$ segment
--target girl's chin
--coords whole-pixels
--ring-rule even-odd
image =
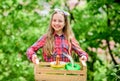
[[[56,32],[61,31],[60,29],[54,29]]]

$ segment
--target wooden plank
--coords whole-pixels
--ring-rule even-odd
[[[82,74],[86,73],[86,69],[85,68],[82,70],[78,70],[80,71],[76,70],[77,71],[73,70],[59,70],[54,68],[48,67],[42,67],[38,65],[35,66],[36,73],[61,73],[74,74]],[[49,63],[42,63],[42,65],[46,65],[45,66]]]
[[[59,75],[52,75],[40,74],[41,75],[37,74],[35,77],[35,80],[38,81],[63,81],[61,80],[66,81],[85,81],[85,78],[87,77],[80,76],[76,76],[62,75],[57,76]]]
[[[40,62],[40,64],[38,65],[34,65],[38,67],[38,66],[41,67],[47,67],[45,68],[50,67],[50,62]],[[83,70],[83,68],[86,69],[86,65],[84,65],[80,62],[81,63],[76,63],[81,65],[81,70]]]
[[[55,73],[68,74],[85,74],[85,71],[80,70],[80,71],[67,70],[56,70],[44,69],[40,69],[35,72],[37,73],[45,74],[48,73]]]

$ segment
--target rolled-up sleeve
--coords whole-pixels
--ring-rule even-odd
[[[32,46],[28,48],[26,52],[27,56],[30,61],[32,60],[32,55],[36,54],[37,51],[44,46],[46,40],[46,36],[45,35],[41,37],[39,37],[41,38],[37,40]]]
[[[80,48],[79,44],[75,38],[72,38],[71,40],[72,46],[71,44],[72,50],[73,50],[80,56],[78,57],[85,56],[86,56],[88,60],[88,54],[83,50],[81,49],[83,48]]]

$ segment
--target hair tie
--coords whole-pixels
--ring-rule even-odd
[[[63,14],[67,16],[71,15],[67,12],[63,10],[56,8],[55,7],[54,11],[58,12],[62,12],[65,13]]]

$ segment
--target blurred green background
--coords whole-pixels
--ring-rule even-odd
[[[118,0],[58,0],[5,0],[0,0],[0,81],[34,81],[34,73],[33,68],[34,70],[33,64],[28,60],[26,56],[26,52],[27,48],[33,44],[38,38],[46,32],[48,25],[49,27],[49,22],[51,14],[54,8],[59,8],[68,11],[70,14],[69,18],[70,20],[71,26],[78,41],[79,41],[81,48],[85,50],[89,55],[89,59],[87,63],[87,81],[120,81],[120,1]],[[38,55],[41,60],[41,55],[41,51],[38,51]],[[74,60],[77,61],[78,59],[75,54],[74,56]]]

